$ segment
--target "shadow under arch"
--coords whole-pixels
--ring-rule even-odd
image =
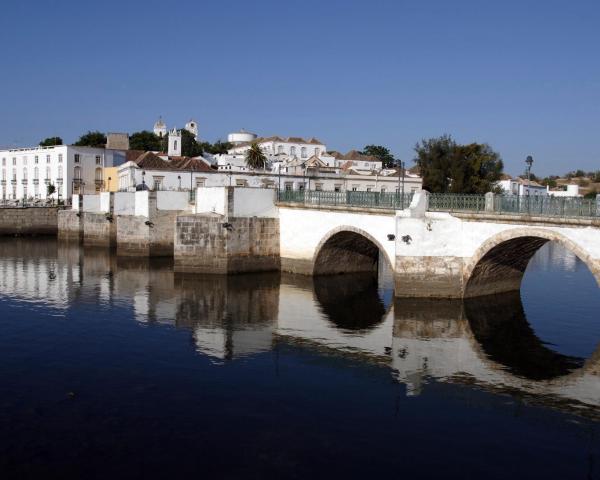
[[[550,240],[558,243],[581,259],[592,273],[600,286],[600,275],[596,270],[594,260],[577,244],[560,233],[545,229],[515,228],[492,236],[479,247],[466,267],[464,273],[464,297],[467,298],[520,290],[522,279],[529,262],[536,252]]]
[[[536,334],[527,320],[522,303],[519,292],[508,292],[508,293],[464,299],[464,312],[474,339],[488,359],[504,367],[511,373],[517,376],[536,381],[552,379],[568,375],[583,367],[585,359],[561,354],[549,348]]]
[[[327,319],[334,327],[343,331],[366,332],[378,326],[384,321],[390,308],[386,309],[383,300],[379,297],[377,277],[372,273],[357,273],[346,275],[342,278],[335,278],[331,276],[315,276],[313,282],[314,293],[320,309]]]
[[[394,265],[380,243],[368,233],[363,230],[350,226],[340,226],[327,233],[317,246],[313,259],[313,275],[334,275],[347,273],[370,272],[376,272],[380,256],[380,254],[390,267]]]

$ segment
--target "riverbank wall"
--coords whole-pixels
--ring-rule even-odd
[[[58,214],[62,207],[2,207],[0,210],[0,236],[31,235],[57,235],[58,229]]]

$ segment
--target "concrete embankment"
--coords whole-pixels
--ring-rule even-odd
[[[13,235],[57,235],[58,227],[58,211],[62,209],[58,207],[4,207],[0,209],[0,236]]]

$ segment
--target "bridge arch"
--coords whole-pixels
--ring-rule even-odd
[[[348,225],[343,225],[330,230],[321,240],[315,249],[312,261],[313,267],[313,275],[332,275],[345,273],[376,272],[380,254],[392,269],[394,264],[385,249],[378,240],[364,230]]]
[[[464,297],[472,297],[519,290],[524,273],[530,260],[539,249],[549,241],[557,242],[573,253],[586,264],[600,286],[600,271],[594,259],[578,244],[561,233],[549,229],[537,228],[514,228],[497,234],[487,239],[475,252],[470,262],[466,264],[463,271]]]

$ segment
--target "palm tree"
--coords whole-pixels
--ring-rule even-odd
[[[247,152],[245,158],[247,166],[252,169],[264,169],[267,159],[265,155],[256,141],[251,146]]]

